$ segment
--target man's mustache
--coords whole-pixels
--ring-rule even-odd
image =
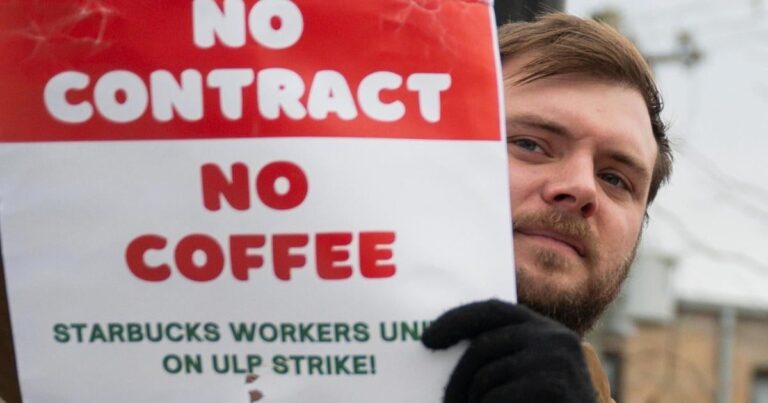
[[[593,261],[596,259],[598,252],[596,237],[588,223],[583,218],[562,211],[558,209],[549,209],[543,212],[527,213],[522,213],[512,218],[513,222],[514,230],[529,228],[541,229],[558,233],[570,238],[576,239],[583,244],[585,258]]]

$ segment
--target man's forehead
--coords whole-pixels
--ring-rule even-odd
[[[640,89],[631,86],[626,83],[587,72],[566,73],[549,76],[530,81],[518,81],[527,77],[533,71],[525,68],[539,56],[537,52],[529,51],[522,54],[504,58],[502,62],[502,72],[504,84],[506,102],[508,106],[513,106],[513,111],[508,107],[506,113],[508,117],[512,113],[519,114],[525,111],[517,110],[532,102],[530,95],[545,91],[549,94],[560,93],[564,95],[557,97],[535,97],[539,107],[533,109],[534,114],[544,114],[542,107],[548,107],[555,108],[564,106],[577,111],[586,110],[593,106],[597,107],[607,98],[598,96],[589,103],[581,105],[576,105],[557,103],[561,99],[575,93],[600,91],[615,93],[630,94],[621,97],[622,101],[620,105],[608,102],[606,106],[611,112],[633,118],[632,122],[618,121],[617,127],[626,126],[637,131],[646,132],[653,140],[653,131],[647,103]],[[612,116],[602,113],[606,120],[611,120]],[[520,100],[519,96],[524,96],[526,100]],[[558,123],[552,119],[552,123]]]

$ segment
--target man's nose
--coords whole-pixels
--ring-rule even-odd
[[[584,218],[588,218],[595,214],[597,207],[597,181],[593,164],[591,158],[578,158],[574,157],[561,163],[559,168],[549,179],[543,190],[542,196],[547,203],[555,207],[571,213],[580,215]]]

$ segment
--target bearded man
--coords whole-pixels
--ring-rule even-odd
[[[530,23],[512,23],[499,28],[499,38],[505,91],[510,187],[517,288],[520,306],[494,300],[461,306],[439,317],[422,337],[425,346],[435,349],[447,348],[465,339],[471,342],[450,378],[444,396],[445,403],[546,402],[611,402],[607,380],[592,349],[581,341],[617,294],[633,260],[648,207],[671,172],[671,151],[660,116],[662,103],[649,66],[631,42],[606,25],[563,14],[550,14]]]

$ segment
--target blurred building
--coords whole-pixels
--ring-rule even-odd
[[[697,284],[680,275],[678,259],[647,243],[641,249],[624,291],[599,326],[589,338],[599,349],[611,380],[614,397],[620,403],[675,403],[686,402],[709,403],[768,403],[768,305],[740,293],[736,290],[726,290],[734,282],[724,283],[720,294]],[[711,275],[703,270],[697,276]]]

